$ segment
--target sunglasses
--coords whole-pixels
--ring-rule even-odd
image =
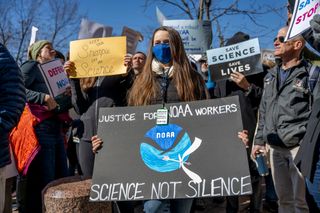
[[[285,43],[285,37],[283,36],[278,36],[280,37],[275,37],[273,41],[275,42],[275,41],[279,40],[280,43]]]

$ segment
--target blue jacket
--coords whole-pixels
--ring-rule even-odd
[[[0,43],[0,102],[0,169],[10,163],[9,140],[9,134],[12,129],[17,123],[24,108],[26,102],[26,98],[25,89],[21,72],[19,68],[14,60],[6,48]]]

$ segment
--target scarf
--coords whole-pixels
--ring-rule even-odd
[[[167,73],[169,77],[172,77],[174,71],[174,67],[173,66],[169,67],[163,67],[163,66],[160,62],[155,59],[153,59],[152,62],[152,71],[156,73],[156,74],[161,76],[165,73],[166,75]]]

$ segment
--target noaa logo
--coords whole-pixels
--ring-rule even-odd
[[[158,149],[151,145],[146,143],[141,143],[140,148],[140,154],[142,159],[146,166],[152,170],[159,172],[169,172],[177,170],[181,168],[195,183],[200,183],[202,180],[199,175],[189,170],[186,166],[190,166],[192,164],[187,161],[191,153],[198,149],[201,144],[202,140],[196,137],[193,144],[187,132],[185,132],[180,141],[173,146],[179,134],[182,130],[180,126],[173,124],[167,124],[169,125],[158,126],[152,127],[144,136],[151,139],[158,145]]]

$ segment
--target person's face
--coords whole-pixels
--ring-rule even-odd
[[[145,56],[141,53],[135,53],[137,54],[133,55],[132,60],[132,68],[138,70],[142,70],[145,64]]]
[[[277,57],[283,58],[285,56],[289,56],[292,52],[294,49],[294,45],[296,41],[290,41],[284,42],[284,39],[287,33],[287,28],[282,28],[284,29],[280,29],[277,35],[277,36],[274,41],[274,48],[275,48],[274,52],[274,56]]]
[[[47,61],[53,60],[55,57],[56,53],[51,44],[46,44],[41,50],[39,55],[38,58],[40,59],[41,63],[43,63]]]
[[[154,36],[153,45],[154,47],[157,44],[164,43],[169,44],[169,33],[166,31],[160,30],[156,32]]]

